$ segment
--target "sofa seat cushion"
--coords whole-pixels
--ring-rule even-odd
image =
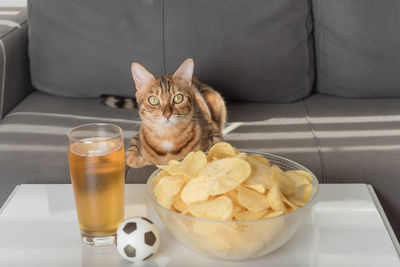
[[[372,184],[387,214],[396,233],[400,234],[400,180],[400,99],[347,99],[316,95],[305,100],[310,122],[318,141],[325,174],[320,180],[329,183],[363,183]]]
[[[137,131],[139,126],[136,113],[128,110],[111,109],[100,104],[94,99],[76,99],[51,96],[43,93],[35,92],[30,95],[8,114],[0,123],[0,205],[3,203],[15,185],[23,183],[70,183],[67,159],[67,149],[68,139],[66,135],[69,129],[78,125],[96,122],[109,122],[120,126],[125,130],[125,134],[130,135]],[[125,137],[127,143],[130,137]]]
[[[54,96],[39,92],[34,92],[7,115],[0,125],[0,184],[0,205],[4,202],[8,195],[16,184],[27,183],[70,183],[67,156],[67,132],[70,128],[83,124],[97,122],[106,122],[116,124],[124,130],[125,146],[127,147],[131,138],[136,134],[140,126],[137,110],[114,109],[101,105],[97,99],[71,98]],[[318,151],[311,131],[306,121],[302,101],[291,104],[232,103],[228,105],[229,115],[229,122],[225,130],[229,132],[226,136],[226,140],[232,143],[242,150],[251,150],[276,154],[288,157],[308,167],[318,176],[322,175]],[[147,167],[140,169],[127,168],[127,183],[144,183],[155,167]]]
[[[318,178],[322,176],[322,170],[316,142],[309,124],[305,115],[305,109],[302,101],[289,104],[242,103],[230,103],[228,106],[228,119],[229,123],[225,129],[225,140],[231,143],[243,151],[250,151],[261,152],[279,155],[293,160],[302,164],[311,170]]]

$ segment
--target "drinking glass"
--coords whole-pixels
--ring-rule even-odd
[[[110,124],[97,123],[84,125],[71,129],[68,133],[69,145],[68,154],[70,174],[71,178],[79,223],[83,242],[89,245],[96,246],[105,246],[114,244],[116,230],[124,218],[124,201],[125,167],[124,147],[121,127]]]

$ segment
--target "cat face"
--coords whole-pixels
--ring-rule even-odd
[[[139,104],[139,113],[143,121],[149,121],[153,123],[167,127],[174,126],[182,120],[191,120],[193,113],[193,95],[190,89],[178,81],[176,81],[170,76],[162,76],[157,78],[155,82],[150,85],[136,96]]]
[[[187,59],[178,69],[173,75],[163,75],[156,78],[138,63],[132,63],[132,73],[137,90],[136,97],[139,109],[139,113],[143,122],[154,124],[164,127],[171,127],[183,121],[190,121],[193,117],[193,93],[191,88],[193,69],[193,60]]]

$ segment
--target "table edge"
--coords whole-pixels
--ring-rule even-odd
[[[367,188],[376,207],[379,213],[379,215],[384,224],[385,227],[390,237],[394,247],[399,257],[400,257],[400,247],[399,242],[386,215],[373,187],[371,184],[366,184]]]
[[[3,210],[7,207],[8,203],[9,203],[16,193],[20,189],[21,185],[16,185],[13,190],[7,198],[6,200],[0,208],[0,215],[2,214]]]

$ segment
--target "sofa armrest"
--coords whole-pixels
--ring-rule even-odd
[[[4,116],[33,90],[31,83],[30,76],[28,54],[28,33],[27,12],[25,7],[0,7],[0,92],[0,118],[3,118]]]

